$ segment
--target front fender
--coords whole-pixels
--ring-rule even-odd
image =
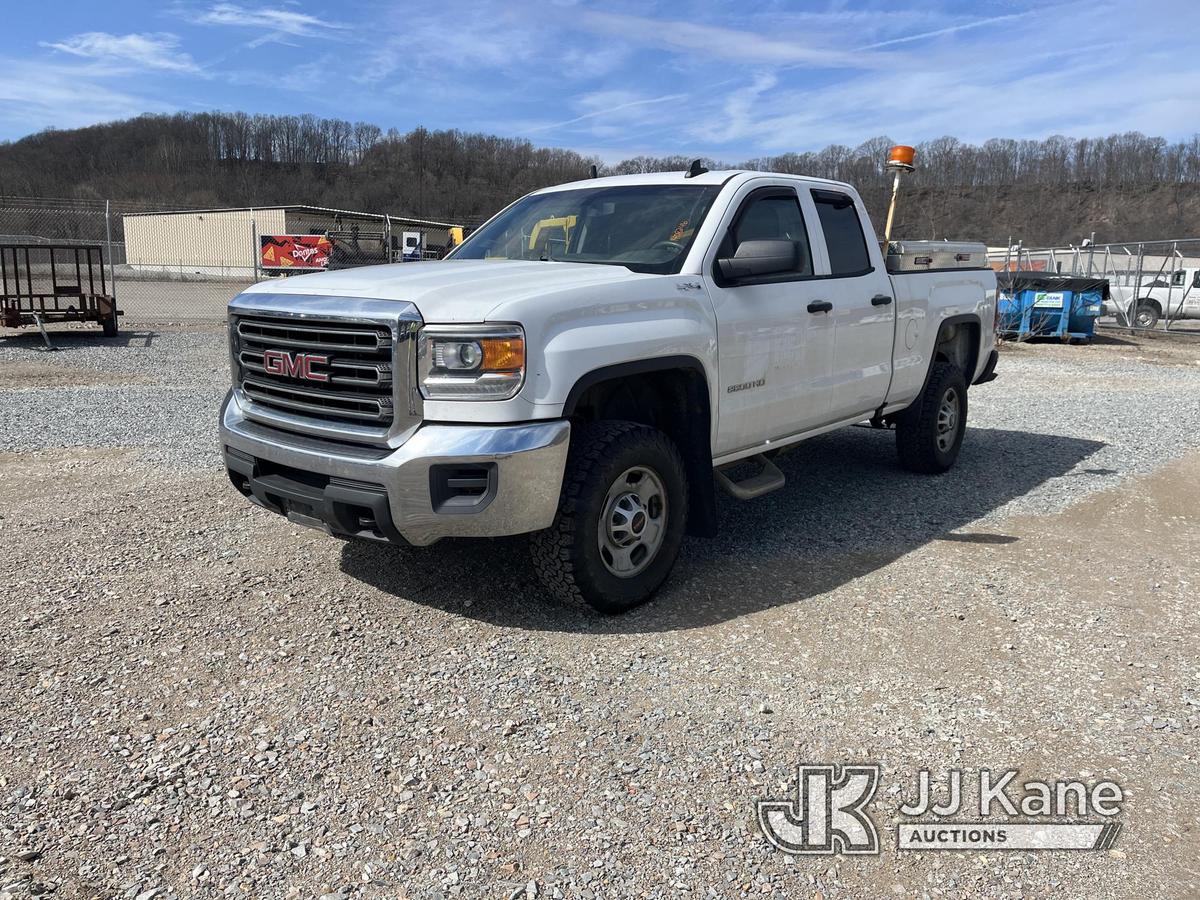
[[[536,330],[526,325],[530,346],[540,348],[535,364],[531,364],[523,394],[534,406],[551,409],[553,415],[562,415],[572,389],[588,374],[612,366],[681,357],[695,360],[704,375],[711,393],[717,381],[717,348],[715,315],[706,293],[701,289],[675,290],[672,278],[668,283],[671,293],[666,295],[661,290],[643,299],[630,297],[596,301],[552,314]]]

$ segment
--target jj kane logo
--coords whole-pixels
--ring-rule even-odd
[[[980,768],[976,781],[965,790],[962,770],[950,770],[942,792],[936,791],[928,770],[919,770],[915,798],[898,806],[897,813],[905,820],[896,826],[897,850],[1102,850],[1112,847],[1123,826],[1116,820],[1125,796],[1120,786],[1111,780],[1088,784],[1075,780],[1047,781],[1030,780],[1018,783],[1019,770],[994,771]],[[771,845],[789,854],[877,854],[880,850],[878,831],[869,809],[879,783],[881,770],[878,764],[849,765],[803,764],[797,768],[796,797],[782,800],[763,800],[756,803],[757,821]],[[974,809],[967,810],[964,799],[969,793],[978,799]],[[945,798],[935,802],[935,792]]]
[[[878,854],[879,838],[874,822],[866,811],[878,785],[880,770],[879,765],[800,765],[797,770],[797,796],[795,800],[759,801],[757,805],[758,820],[765,836],[778,849],[794,854]]]

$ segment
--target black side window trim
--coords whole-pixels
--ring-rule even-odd
[[[733,234],[741,220],[751,205],[759,200],[776,196],[792,198],[796,203],[797,209],[804,232],[807,251],[812,265],[815,270],[815,258],[812,252],[812,241],[798,190],[792,186],[782,185],[766,185],[752,190],[743,198],[720,239],[713,259],[712,276],[717,285],[722,287],[739,286],[749,286],[818,280],[826,276],[819,275],[785,274],[742,279],[735,282],[728,282],[721,274],[717,261],[720,257],[721,248]]]
[[[848,272],[834,273],[818,277],[833,279],[862,277],[873,273],[877,268],[871,263],[871,256],[867,236],[862,226],[862,220],[853,198],[842,192],[824,188],[810,188],[810,193],[813,203],[818,206],[823,203],[840,208],[848,207],[854,210],[860,233],[862,237],[864,253],[869,265],[863,269]],[[827,260],[832,271],[832,256],[830,252],[828,238],[822,224],[822,236],[825,243]]]

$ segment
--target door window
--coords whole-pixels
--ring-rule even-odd
[[[831,276],[849,276],[866,274],[873,269],[859,215],[852,198],[840,192],[813,189],[812,194],[825,238],[830,262]]]
[[[792,191],[785,189],[750,197],[738,213],[718,255],[723,256],[733,256],[740,244],[747,241],[770,240],[785,240],[793,242],[797,247],[796,264],[791,272],[781,274],[783,278],[809,276],[813,275],[812,260],[807,233],[798,199]]]

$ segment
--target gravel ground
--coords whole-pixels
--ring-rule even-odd
[[[228,301],[247,287],[247,282],[227,281],[195,281],[135,279],[119,276],[116,288],[118,307],[124,314],[124,323],[164,322],[197,322],[221,320],[225,317]]]
[[[35,331],[10,332],[0,339],[0,386],[11,389],[0,394],[0,407],[6,426],[0,437],[0,451],[24,452],[55,447],[137,447],[146,462],[185,471],[221,466],[215,428],[216,412],[229,385],[230,365],[223,327],[199,326],[191,328],[122,330],[115,339],[106,339],[93,329],[59,329],[51,334],[57,350],[48,353]],[[86,384],[79,375],[88,371],[97,373],[94,381]]]
[[[722,537],[688,543],[671,582],[655,602],[624,617],[605,619],[551,605],[531,578],[520,541],[446,542],[420,551],[338,543],[249,506],[225,483],[216,453],[214,419],[228,373],[222,332],[198,329],[127,334],[115,344],[75,332],[51,355],[26,336],[0,342],[0,610],[8,627],[0,700],[0,896],[478,897],[999,896],[1139,897],[1200,895],[1200,790],[1195,783],[1200,697],[1195,600],[1200,530],[1199,344],[1124,339],[1082,348],[1027,344],[1005,350],[998,381],[972,392],[971,427],[959,468],[938,479],[898,471],[890,434],[856,427],[809,442],[781,459],[789,486],[752,504],[721,503]],[[1115,779],[1126,788],[1122,835],[1112,851],[1087,853],[896,853],[891,827],[919,769],[1020,768],[1023,776]],[[797,763],[868,761],[884,766],[875,808],[885,844],[880,857],[790,857],[770,849],[754,823],[753,801],[794,792]],[[41,366],[64,370],[48,387],[29,387]]]

